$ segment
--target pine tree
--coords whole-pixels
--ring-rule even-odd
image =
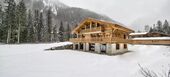
[[[3,26],[3,22],[2,24],[3,18],[3,13],[1,3],[0,5],[0,42],[2,42],[3,38],[3,32],[4,34]]]
[[[5,16],[6,18],[6,13],[2,10],[2,6],[0,4],[0,42],[6,43],[7,34],[6,36],[8,28],[7,27],[6,22],[5,24],[6,19]]]
[[[64,40],[63,34],[64,30],[63,24],[61,20],[59,31],[58,36],[60,42],[63,42]]]
[[[7,27],[7,43],[9,43],[14,42],[14,41],[16,37],[16,27],[17,29],[16,24],[16,15],[15,17],[16,11],[15,13],[16,9],[16,4],[14,0],[5,0],[5,2],[7,6],[5,7],[7,7],[5,11],[5,15],[6,13],[5,18],[5,22],[4,22]]]
[[[163,32],[166,34],[168,34],[169,28],[169,24],[167,20],[165,20],[163,26]]]
[[[67,27],[64,33],[65,37],[64,39],[67,41],[69,41],[70,35],[70,30],[71,32],[69,24],[67,24]]]
[[[152,27],[150,27],[149,33],[152,33],[153,31]]]
[[[55,42],[58,41],[58,37],[57,34],[58,36],[57,32],[58,34],[57,29],[57,25],[55,25],[53,29],[54,35],[54,40]]]
[[[154,23],[153,25],[152,32],[157,32],[157,29]]]
[[[33,17],[32,12],[31,10],[28,11],[27,20],[27,42],[33,42],[33,33],[34,35],[33,26],[33,19],[32,15]]]
[[[47,14],[47,25],[48,37],[48,41],[52,42],[52,13],[51,8],[49,8]]]
[[[20,4],[17,5],[16,13],[17,11],[16,15],[18,28],[17,33],[17,43],[20,43],[20,41],[25,42],[26,42],[27,37],[26,39],[27,36],[27,32],[26,19],[26,14],[27,16],[26,12],[26,8],[25,4],[23,0],[20,0],[22,1],[18,3]]]
[[[149,32],[149,25],[145,25],[145,32]]]
[[[37,29],[38,37],[38,41],[41,42],[42,42],[42,37],[43,31],[42,33],[44,25],[43,24],[43,13],[40,13],[38,25]]]
[[[158,19],[157,26],[157,32],[163,33],[161,32],[163,32],[162,27],[162,22],[159,20]]]
[[[34,19],[33,24],[34,22],[33,28],[33,32],[34,32],[33,36],[34,42],[38,42],[38,30],[39,18],[39,10],[35,10],[34,13]]]

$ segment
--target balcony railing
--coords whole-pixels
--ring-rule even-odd
[[[71,38],[70,41],[73,42],[85,42],[98,43],[127,43],[128,41],[128,39],[124,39],[116,37],[108,38],[110,37],[97,37],[93,38],[87,38],[89,39],[85,38]]]
[[[81,31],[81,33],[93,32],[100,31],[101,31],[101,27],[94,27],[96,28],[86,29]]]

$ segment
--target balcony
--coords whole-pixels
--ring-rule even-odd
[[[91,28],[87,29],[85,29],[80,32],[82,33],[89,33],[94,32],[98,32],[102,30],[101,27],[95,27],[93,28],[89,29]]]
[[[94,38],[87,38],[89,39],[83,38],[71,38],[70,41],[73,42],[82,42],[95,43],[128,43],[128,39],[124,39],[116,37],[111,38],[105,37],[96,37]]]

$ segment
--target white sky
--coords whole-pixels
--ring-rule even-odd
[[[170,4],[170,0],[59,0],[62,2],[72,7],[78,7],[91,10],[92,11],[97,12],[97,13],[106,15],[113,19],[133,28],[138,29],[143,28],[143,25],[147,24],[152,25],[154,22],[155,24],[157,20],[161,20],[164,21],[164,19],[169,19],[170,17],[170,10],[169,8]]]

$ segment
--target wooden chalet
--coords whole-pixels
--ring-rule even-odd
[[[129,36],[130,36],[129,43],[132,44],[143,44],[158,45],[170,45],[170,35],[157,32],[147,33],[149,32],[144,32],[142,33],[130,33]]]
[[[150,32],[152,33],[146,32],[142,32],[144,33],[132,33],[128,35],[132,38],[145,37],[170,37],[170,35],[162,33],[156,32]]]
[[[130,29],[119,23],[115,22],[108,22],[103,20],[99,20],[91,18],[88,18],[83,21],[71,32],[72,34],[72,39],[71,37],[70,41],[73,42],[73,49],[86,51],[90,51],[98,53],[105,53],[110,55],[124,52],[128,51],[128,46],[127,46],[129,34],[133,32],[135,32],[134,31]]]

